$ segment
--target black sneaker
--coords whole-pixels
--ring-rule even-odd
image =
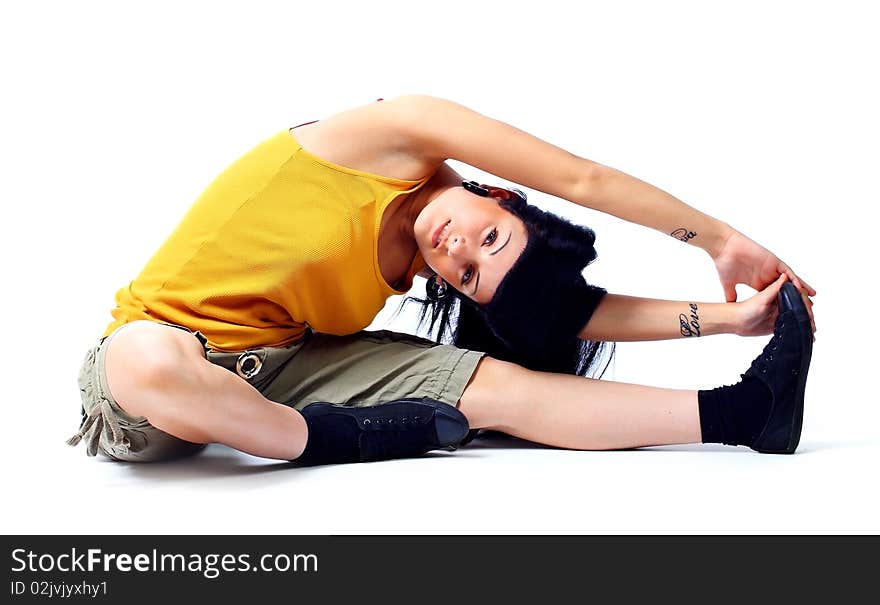
[[[406,398],[373,406],[359,407],[322,402],[312,403],[300,410],[310,430],[304,453],[293,462],[303,465],[372,461],[419,456],[429,451],[458,445],[468,433],[469,425],[464,415],[452,405],[427,398]]]
[[[774,330],[774,335],[759,357],[755,359],[742,377],[752,376],[767,386],[772,396],[772,403],[767,423],[751,447],[756,451],[764,453],[792,454],[799,444],[802,426],[805,386],[812,353],[812,331],[809,315],[800,293],[791,282],[786,282],[779,291],[778,302],[779,313]]]

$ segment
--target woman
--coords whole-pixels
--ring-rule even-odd
[[[87,355],[80,374],[84,422],[69,444],[87,438],[89,452],[129,461],[163,460],[188,455],[215,441],[255,455],[310,464],[395,458],[461,444],[468,430],[493,429],[560,448],[607,449],[696,442],[743,444],[764,452],[793,452],[798,442],[812,338],[812,289],[778,258],[737,231],[649,185],[603,165],[580,158],[517,129],[444,99],[409,94],[285,130],[258,145],[226,169],[204,192],[135,280],[117,293],[114,320]],[[722,304],[664,301],[614,295],[585,283],[580,271],[595,257],[592,232],[530,207],[520,193],[467,182],[444,162],[454,158],[500,177],[667,233],[706,250],[715,262],[729,302]],[[739,384],[706,391],[674,390],[584,378],[603,343],[731,333],[757,335],[775,334]],[[405,293],[417,272],[430,278],[429,301],[447,324],[453,299],[460,304],[453,345],[390,332],[364,332],[389,295]],[[735,283],[746,283],[760,292],[745,302],[736,303]]]

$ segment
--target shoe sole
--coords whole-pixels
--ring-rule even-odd
[[[808,312],[799,291],[791,282],[786,282],[780,290],[779,299],[780,313],[788,309],[794,313],[795,320],[802,346],[802,353],[795,395],[795,405],[792,429],[789,435],[786,448],[782,450],[754,448],[757,452],[775,454],[793,454],[799,445],[802,428],[804,405],[805,388],[812,350],[812,330]]]

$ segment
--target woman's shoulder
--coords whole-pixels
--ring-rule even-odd
[[[325,118],[291,128],[291,134],[306,151],[326,161],[356,170],[401,180],[420,180],[434,174],[439,163],[416,155],[407,149],[405,131],[405,96],[395,99],[377,101],[340,112]]]

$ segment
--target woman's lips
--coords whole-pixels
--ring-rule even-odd
[[[432,243],[434,248],[438,247],[440,243],[440,237],[441,233],[446,226],[451,222],[451,219],[438,226],[435,231],[432,237]]]

